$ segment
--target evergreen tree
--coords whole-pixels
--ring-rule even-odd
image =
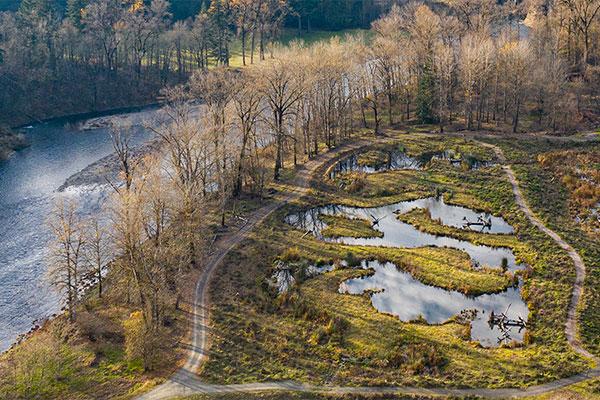
[[[61,21],[60,14],[60,3],[56,0],[23,0],[17,13],[17,21],[21,35],[27,44],[27,50],[24,54],[28,66],[46,66],[50,69],[54,71],[56,59],[56,55],[54,46],[55,36]]]
[[[202,8],[203,9],[206,10],[207,6],[207,0],[193,0],[179,1],[175,0],[170,2],[170,10],[172,14],[175,21],[182,20],[192,17],[198,14]]]
[[[233,15],[230,6],[229,0],[212,0],[208,11],[208,15],[215,29],[214,36],[214,44],[212,52],[219,63],[223,65],[229,65],[230,51],[229,46],[233,36],[234,27]]]
[[[289,4],[293,11],[290,15],[297,18],[298,29],[303,29],[310,30],[312,26],[312,21],[315,14],[318,8],[319,0],[289,0]],[[293,26],[293,25],[290,20],[290,25]]]
[[[57,14],[60,8],[60,3],[56,0],[22,0],[19,7],[18,13],[19,17],[23,20],[28,21],[42,17],[48,17]]]
[[[421,73],[418,79],[418,83],[416,99],[416,112],[419,122],[425,124],[437,122],[434,112],[435,92],[435,81],[432,69],[429,65],[424,65],[422,68]]]
[[[67,17],[75,27],[81,29],[82,25],[81,20],[82,15],[82,11],[85,7],[87,2],[84,0],[67,0],[67,6],[66,13]]]

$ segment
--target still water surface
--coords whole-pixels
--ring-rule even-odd
[[[391,150],[380,150],[384,155],[384,162],[379,165],[373,165],[361,164],[359,161],[359,154],[355,153],[343,158],[339,161],[335,163],[329,172],[329,178],[332,179],[350,172],[359,172],[369,174],[386,171],[407,170],[422,170],[431,160],[444,160],[454,167],[463,167],[469,169],[476,169],[483,168],[495,165],[495,162],[480,160],[471,155],[457,155],[451,150],[425,152],[417,156],[410,156],[403,151],[395,149]]]
[[[512,227],[502,218],[474,211],[464,207],[445,204],[441,199],[431,197],[410,201],[405,201],[379,207],[367,208],[332,205],[318,207],[286,216],[286,222],[300,229],[311,232],[321,240],[352,245],[365,245],[412,248],[427,246],[446,247],[458,249],[466,252],[477,265],[481,266],[500,267],[506,258],[509,270],[520,270],[523,266],[518,263],[512,250],[507,248],[495,248],[488,246],[478,245],[465,241],[443,236],[438,236],[420,231],[413,226],[398,220],[395,214],[408,212],[414,208],[424,208],[429,210],[432,218],[438,220],[443,224],[456,227],[462,227],[465,218],[470,221],[475,221],[480,217],[491,221],[491,225],[483,231],[489,233],[509,234],[513,232]],[[352,218],[359,218],[378,222],[373,227],[384,233],[383,237],[365,238],[344,237],[338,238],[322,237],[321,232],[327,225],[320,219],[320,215],[337,215]]]
[[[520,317],[527,321],[528,309],[521,297],[519,287],[512,287],[503,292],[495,294],[486,294],[474,297],[470,297],[455,291],[450,291],[435,287],[426,285],[415,279],[409,274],[400,270],[392,263],[380,263],[376,261],[363,261],[362,268],[374,270],[374,274],[363,278],[350,279],[342,283],[339,289],[340,293],[361,294],[367,291],[373,291],[371,302],[378,311],[398,316],[403,321],[411,321],[422,317],[430,324],[440,324],[464,310],[476,310],[476,314],[471,323],[471,339],[479,342],[486,347],[494,347],[503,342],[512,340],[522,342],[525,330],[518,327],[509,327],[506,336],[497,325],[489,326],[488,321],[491,313],[506,313],[507,317],[514,320]]]
[[[517,262],[511,249],[483,246],[444,236],[437,236],[422,232],[411,225],[397,220],[396,215],[418,207],[429,210],[431,217],[445,225],[462,228],[466,220],[476,221],[480,218],[491,223],[485,228],[464,228],[478,230],[485,233],[512,234],[514,229],[502,218],[482,213],[463,207],[445,204],[442,199],[430,197],[411,201],[405,201],[380,207],[366,208],[331,205],[319,207],[287,215],[286,222],[300,229],[310,232],[321,240],[346,244],[412,248],[424,246],[449,247],[465,251],[476,264],[499,268],[505,258],[509,270],[514,271],[525,267]],[[439,324],[466,310],[476,311],[471,323],[471,339],[480,342],[483,346],[490,347],[513,340],[522,341],[525,329],[509,327],[503,331],[496,325],[488,324],[490,313],[503,313],[511,320],[527,320],[528,308],[521,296],[520,286],[508,288],[505,292],[471,297],[455,291],[450,291],[424,284],[391,263],[380,263],[376,261],[363,261],[361,267],[375,271],[371,276],[346,280],[339,287],[340,293],[357,294],[371,292],[371,302],[378,311],[398,316],[404,322],[423,317],[428,323]],[[334,215],[371,220],[373,227],[383,233],[383,237],[363,238],[344,237],[338,238],[325,237],[320,233],[327,225],[320,219],[321,215]]]

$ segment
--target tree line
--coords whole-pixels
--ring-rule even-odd
[[[52,281],[63,293],[68,314],[73,320],[83,293],[80,289],[93,276],[93,283],[102,283],[107,260],[112,259],[109,275],[110,285],[120,301],[140,308],[128,327],[137,326],[134,331],[146,339],[131,341],[144,345],[131,353],[141,354],[147,368],[152,368],[157,346],[153,338],[161,338],[166,316],[178,309],[183,279],[201,264],[211,240],[208,225],[214,224],[226,225],[228,212],[239,197],[246,195],[263,196],[268,182],[279,178],[284,167],[290,167],[318,154],[326,147],[333,148],[347,139],[355,125],[353,115],[359,108],[359,85],[362,75],[351,75],[359,39],[349,38],[344,42],[337,40],[308,47],[299,44],[277,50],[274,57],[237,71],[221,66],[195,72],[188,82],[161,91],[165,102],[160,120],[148,125],[162,143],[160,152],[136,158],[130,144],[131,128],[124,126],[114,126],[111,135],[120,170],[119,180],[112,182],[113,195],[101,220],[82,221],[78,216],[76,205],[66,202],[59,203],[50,221],[55,238],[51,272]]]
[[[600,2],[584,0],[560,1],[542,7],[538,4],[511,4],[498,5],[493,2],[457,0],[449,3],[449,8],[431,7],[424,4],[409,4],[402,7],[394,6],[390,12],[372,25],[376,37],[367,49],[367,67],[373,83],[365,94],[365,98],[374,115],[376,132],[384,110],[388,123],[393,124],[398,119],[407,121],[414,117],[419,123],[436,123],[442,133],[447,125],[460,129],[510,129],[513,133],[522,130],[569,131],[579,127],[594,127],[598,122],[597,94],[600,82],[596,60],[597,49],[593,50],[583,30],[574,28],[586,15],[590,26],[598,26],[597,13],[600,8]],[[404,107],[404,115],[398,112]]]
[[[0,13],[0,114],[6,122],[24,122],[70,112],[91,111],[151,101],[163,87],[186,80],[194,70],[229,64],[233,56],[239,56],[243,66],[271,56],[273,45],[285,24],[297,20],[300,27],[311,27],[312,21],[337,11],[336,18],[347,20],[350,27],[365,24],[396,1],[390,1],[244,0],[214,0],[201,3],[197,15],[183,20],[176,20],[171,12],[172,6],[164,0],[68,0],[63,7],[58,0],[22,0],[18,11]],[[482,119],[495,120],[497,115],[519,121],[509,109],[521,110],[520,101],[501,78],[508,78],[501,70],[536,67],[538,79],[564,73],[569,87],[569,103],[574,103],[578,115],[589,121],[593,121],[597,100],[589,91],[598,87],[598,14],[600,7],[599,0],[532,0],[526,3],[497,5],[493,0],[454,0],[448,3],[431,3],[424,6],[432,12],[431,16],[404,11],[397,16],[388,16],[388,22],[376,21],[376,46],[380,52],[389,50],[389,42],[403,43],[401,51],[426,51],[408,67],[422,88],[418,97],[404,96],[405,103],[419,101],[420,113],[427,113],[435,81],[452,92],[450,98],[439,98],[436,107],[453,106],[458,71],[466,79],[480,79],[463,95],[472,98],[470,124],[481,125]],[[538,89],[538,123],[542,124],[549,108],[542,109],[543,97],[556,95],[556,88],[547,93]],[[454,65],[447,65],[446,77],[432,75],[442,70],[440,50],[444,46]],[[535,53],[538,59],[526,65],[511,65],[522,51]],[[411,33],[405,25],[416,17],[432,25]],[[478,77],[467,77],[466,64],[458,69],[458,56],[463,63],[471,57]],[[501,47],[514,42],[519,35],[530,35],[529,39],[517,48]],[[475,65],[491,51],[494,57],[493,64]],[[384,31],[390,18],[400,19],[391,29],[397,33]],[[538,71],[542,63],[549,71]],[[521,22],[526,15],[528,24],[524,26]],[[431,41],[419,45],[415,40]],[[536,85],[528,81],[529,90]],[[405,54],[402,59],[415,58]]]
[[[335,30],[353,28],[368,28],[370,23],[381,15],[383,11],[387,11],[393,0],[290,0],[291,5],[295,12],[287,18],[286,25],[290,27],[299,27],[306,30],[317,29]],[[202,10],[206,10],[211,4],[211,0],[186,0],[172,2],[169,9],[175,21],[183,20],[194,17]],[[15,11],[19,9],[21,0],[0,0],[0,11]],[[67,9],[67,0],[59,0],[56,7],[63,12]]]
[[[151,101],[162,87],[185,81],[194,70],[216,65],[228,65],[232,57],[234,41],[244,65],[253,63],[256,59],[264,59],[266,53],[281,31],[285,18],[293,11],[286,0],[213,0],[192,18],[174,21],[169,2],[162,0],[68,0],[63,8],[57,0],[22,0],[18,11],[0,13],[0,116],[0,121],[13,124],[69,113],[93,111]]]

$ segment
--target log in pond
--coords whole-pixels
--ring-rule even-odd
[[[340,293],[359,295],[368,292],[373,305],[378,311],[394,315],[403,321],[423,320],[431,324],[441,324],[458,315],[468,315],[471,320],[471,339],[486,347],[495,347],[506,342],[522,342],[529,310],[521,296],[521,286],[508,288],[505,292],[470,297],[455,291],[450,291],[424,284],[414,278],[408,273],[400,270],[392,263],[381,263],[377,261],[362,261],[360,268],[371,269],[375,272],[370,276],[350,279],[342,282],[339,288]],[[489,323],[490,316],[504,315],[507,321],[522,321],[522,325],[515,323],[507,323],[503,325]]]
[[[423,208],[428,209],[433,219],[440,220],[442,224],[454,227],[461,228],[463,224],[463,218],[476,219],[480,216],[492,222],[485,232],[493,233],[508,234],[513,232],[512,227],[502,218],[490,215],[478,213],[467,208],[445,204],[442,199],[430,197],[422,199],[401,202],[379,207],[366,208],[332,205],[318,207],[286,216],[286,222],[305,232],[310,232],[322,241],[352,245],[364,245],[411,248],[430,246],[455,248],[466,252],[474,262],[474,265],[501,268],[505,267],[511,271],[522,269],[524,265],[518,263],[512,250],[507,248],[498,248],[482,245],[476,245],[467,241],[422,232],[412,225],[400,221],[394,217],[395,213],[404,213],[416,208]],[[321,232],[327,225],[320,219],[321,215],[334,215],[371,220],[375,229],[383,233],[382,237],[363,238],[347,237],[332,238],[323,236]]]

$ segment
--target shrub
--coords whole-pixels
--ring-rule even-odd
[[[123,322],[125,334],[125,352],[130,365],[134,367],[141,364],[145,370],[153,370],[157,365],[159,356],[159,352],[164,342],[162,333],[159,329],[149,330],[146,325],[141,311],[135,311],[130,314],[128,319]]]
[[[447,363],[446,357],[441,354],[434,345],[423,343],[411,344],[400,343],[395,346],[389,359],[389,365],[396,368],[401,367],[414,375],[427,374],[438,374]]]
[[[347,187],[347,191],[350,193],[358,193],[364,189],[366,185],[366,175],[364,174],[356,174],[351,180],[350,184]]]
[[[348,265],[348,267],[353,268],[355,268],[361,265],[361,259],[357,257],[356,257],[354,253],[350,251],[348,251],[346,255],[345,260]]]
[[[71,384],[77,370],[81,368],[80,357],[84,354],[78,354],[76,348],[66,344],[52,332],[40,331],[26,340],[8,355],[7,363],[0,370],[0,398],[24,398],[28,399],[39,398],[56,398],[67,386]]]
[[[298,247],[294,247],[286,249],[279,258],[282,261],[286,263],[293,262],[297,262],[301,260],[301,253]]]
[[[143,319],[143,315],[141,311],[133,311],[130,315],[128,319],[123,322],[125,334],[125,350],[127,359],[131,362],[144,357],[144,352],[145,330],[146,330]]]

